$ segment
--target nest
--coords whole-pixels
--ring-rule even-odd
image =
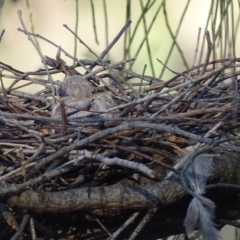
[[[240,153],[240,147],[236,139],[239,122],[239,101],[238,58],[226,59],[204,63],[180,73],[176,73],[173,78],[165,82],[156,78],[128,70],[125,64],[133,59],[112,63],[100,59],[96,61],[88,60],[79,60],[69,67],[59,55],[63,50],[59,49],[56,59],[45,56],[44,60],[48,68],[24,73],[1,62],[2,76],[16,79],[7,90],[2,83],[0,108],[1,146],[0,159],[1,199],[5,199],[0,210],[9,214],[4,217],[8,224],[1,225],[0,236],[11,233],[12,229],[19,229],[18,223],[24,224],[31,216],[32,224],[40,235],[57,238],[72,236],[72,239],[94,239],[105,238],[131,216],[135,219],[143,217],[138,211],[154,206],[152,198],[145,201],[141,198],[148,189],[158,186],[170,171],[179,172],[173,167],[180,156],[186,153],[186,148],[201,143],[207,147],[204,152],[214,154],[213,147]],[[80,100],[59,90],[59,81],[50,80],[54,74],[61,72],[69,77],[76,77],[80,83],[87,81],[92,87],[91,94]],[[15,88],[15,84],[24,81],[40,85],[44,89],[34,94],[22,93],[21,87]],[[109,95],[114,103],[104,108],[92,107],[95,100],[102,94]],[[172,203],[181,197],[184,193],[181,186],[172,190],[171,198],[162,199],[162,205]],[[76,100],[77,104],[67,103],[65,97]],[[51,113],[54,106],[58,106],[58,114]],[[80,69],[86,69],[85,74],[80,74]],[[8,206],[16,213],[14,218]],[[132,209],[138,210],[137,215]],[[45,80],[38,77],[43,75]],[[26,230],[25,237],[29,235]],[[61,93],[57,97],[57,91]],[[143,232],[142,238],[146,237]]]

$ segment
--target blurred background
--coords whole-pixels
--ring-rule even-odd
[[[211,39],[215,38],[215,49],[226,48],[224,53],[215,53],[215,59],[222,57],[228,57],[234,53],[229,51],[233,42],[224,42],[225,27],[231,36],[235,34],[238,23],[239,6],[236,2],[228,5],[227,1],[191,0],[182,0],[177,2],[173,0],[154,0],[129,1],[117,0],[87,1],[53,0],[49,1],[45,0],[38,1],[28,0],[0,0],[1,12],[0,31],[5,30],[0,46],[1,61],[21,71],[34,71],[43,67],[39,56],[25,34],[16,30],[22,27],[18,17],[17,10],[22,10],[23,19],[29,31],[40,35],[60,46],[74,56],[75,38],[62,24],[66,24],[81,37],[96,54],[100,54],[112,40],[129,19],[133,22],[125,35],[117,43],[106,58],[114,62],[133,57],[137,58],[131,68],[138,73],[142,73],[144,65],[147,64],[146,74],[166,80],[174,75],[162,66],[156,59],[157,58],[164,62],[167,66],[175,71],[182,71],[193,65],[193,61],[200,27],[202,29],[198,54],[198,58],[195,64],[205,61],[206,44],[202,45],[206,28],[210,31]],[[36,38],[43,55],[55,58],[57,48],[41,39]],[[83,45],[77,42],[76,56],[81,59],[85,58],[96,59]],[[224,9],[234,16],[234,24],[231,18],[227,19],[227,24],[224,18]],[[72,64],[73,60],[62,56],[68,64]],[[227,25],[233,24],[233,30]],[[56,76],[61,79],[65,76]],[[238,52],[239,48],[234,50]]]
[[[17,11],[21,10],[24,23],[29,31],[44,37],[79,59],[97,59],[82,45],[76,39],[62,24],[67,24],[98,56],[107,47],[128,20],[132,21],[131,26],[113,48],[104,60],[109,60],[113,63],[136,56],[134,63],[127,66],[137,73],[142,74],[145,63],[147,66],[145,74],[165,80],[169,79],[175,75],[157,62],[157,57],[172,70],[179,72],[205,61],[207,46],[205,39],[205,30],[209,30],[212,43],[212,49],[211,60],[239,56],[239,47],[236,43],[239,36],[239,1],[233,1],[219,0],[215,1],[205,0],[138,0],[134,1],[112,0],[74,0],[43,0],[39,1],[29,0],[0,0],[0,33],[5,30],[0,43],[0,62],[7,64],[21,71],[35,71],[44,67],[37,52],[25,34],[16,29],[22,28]],[[38,45],[43,55],[55,58],[58,48],[38,37],[34,39]],[[223,231],[223,239],[234,239],[234,231],[225,227]],[[34,85],[25,86],[25,91],[31,93],[38,91]],[[11,84],[14,78],[4,77],[3,81],[5,88]],[[73,60],[62,54],[61,56],[69,65],[73,64]],[[201,34],[199,38],[199,44],[196,59],[195,57],[199,28],[201,28]],[[64,74],[53,75],[55,81],[64,79]],[[6,74],[3,69],[2,74]]]
[[[6,62],[23,71],[35,70],[42,66],[36,51],[23,33],[17,31],[17,28],[22,28],[17,14],[18,9],[22,10],[23,14],[23,19],[30,32],[34,27],[34,32],[46,38],[59,45],[69,53],[74,53],[74,36],[62,26],[66,23],[74,32],[76,25],[76,8],[78,4],[78,34],[98,55],[105,49],[107,44],[112,40],[124,25],[128,19],[133,20],[130,29],[131,35],[136,31],[131,43],[131,49],[130,53],[131,57],[135,57],[140,45],[146,36],[148,41],[152,55],[152,61],[154,65],[154,72],[156,76],[160,75],[162,67],[155,59],[159,57],[163,62],[166,58],[173,41],[168,29],[165,19],[163,1],[126,1],[118,0],[94,1],[46,0],[39,1],[11,0],[5,0],[1,10],[0,30],[6,29],[1,44],[1,61]],[[189,2],[177,40],[179,45],[184,53],[187,62],[191,64],[194,54],[199,26],[204,30],[211,2],[207,0],[201,1],[195,0]],[[187,1],[182,0],[176,4],[176,0],[168,0],[165,5],[171,30],[175,34],[184,11],[186,7]],[[137,55],[137,59],[134,65],[134,70],[142,71],[144,64],[148,64],[147,73],[153,76],[147,53],[147,46],[145,42]],[[113,61],[121,61],[124,57],[124,38],[123,36],[110,52],[109,58]],[[175,47],[173,50],[173,54],[169,61],[168,66],[179,72],[184,69],[184,63]],[[55,57],[56,53],[56,48],[42,40],[38,39],[42,52],[48,56]],[[96,58],[90,54],[86,48],[78,43],[77,58]],[[147,37],[144,27],[143,19],[141,18],[142,8],[146,8],[145,19],[147,29],[152,25],[150,30]],[[168,79],[167,72],[163,77]],[[67,57],[64,60],[71,62]],[[94,26],[96,29],[96,34],[94,31]]]

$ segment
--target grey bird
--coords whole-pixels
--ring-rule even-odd
[[[91,83],[85,79],[78,75],[72,75],[74,76],[69,76],[64,79],[60,84],[57,90],[58,95],[60,98],[69,97],[73,98],[77,100],[80,100],[92,97],[93,87]]]
[[[119,114],[115,112],[116,113],[107,112],[109,109],[115,107],[116,105],[112,97],[108,94],[98,94],[94,99],[94,100],[91,105],[92,105],[90,109],[91,112],[95,112],[97,114],[96,117],[100,118],[98,119],[109,120],[105,122],[106,127],[107,126],[112,125],[114,124],[113,119],[117,117]],[[108,113],[103,113],[106,112]]]
[[[93,92],[94,88],[91,83],[81,77],[82,76],[75,75],[73,76],[69,76],[65,78],[63,82],[61,82],[57,90],[58,95],[60,99],[64,101],[66,116],[67,114],[67,118],[72,118],[83,117],[86,119],[94,119],[94,125],[102,125],[103,123],[108,126],[113,124],[113,119],[119,114],[108,112],[109,109],[115,106],[115,103],[112,97],[108,94],[104,93],[93,96],[92,92]],[[53,107],[52,112],[52,117],[61,116],[61,107],[60,102],[56,102],[58,103]],[[106,122],[104,123],[104,119]]]
[[[100,94],[95,97],[91,98],[86,98],[81,100],[70,97],[63,97],[62,99],[64,102],[65,107],[65,111],[68,117],[71,118],[82,117],[86,115],[90,115],[95,119],[104,120],[110,120],[114,119],[117,115],[116,113],[107,112],[108,110],[109,109],[115,106],[115,103],[113,99],[110,95],[106,94]],[[53,117],[62,115],[61,114],[61,107],[59,102],[53,107],[52,114]],[[103,113],[106,112],[108,113]]]

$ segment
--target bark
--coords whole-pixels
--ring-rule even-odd
[[[163,207],[171,204],[177,201],[187,194],[178,179],[174,178],[169,180],[164,180],[155,184],[143,186],[124,186],[119,184],[110,186],[98,187],[88,187],[58,192],[38,192],[31,190],[24,191],[18,195],[17,193],[7,199],[7,204],[12,207],[18,207],[24,209],[40,212],[64,212],[78,210],[88,210],[92,209],[113,210],[142,209],[156,206]],[[218,183],[229,183],[240,184],[240,165],[237,154],[231,153],[225,153],[224,159],[215,159],[212,170],[211,182]],[[0,191],[4,191],[3,187]]]

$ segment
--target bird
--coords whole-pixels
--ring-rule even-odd
[[[60,98],[69,97],[73,98],[77,100],[80,100],[93,97],[92,96],[92,93],[94,89],[91,83],[85,79],[78,75],[72,75],[74,76],[69,76],[64,79],[59,85],[57,91],[57,93]]]
[[[86,119],[90,119],[99,120],[97,124],[100,125],[105,121],[103,120],[108,120],[104,125],[108,126],[113,124],[112,120],[118,115],[116,113],[106,112],[112,107],[116,106],[115,102],[110,94],[105,93],[97,94],[93,95],[94,87],[85,79],[78,75],[75,75],[66,77],[58,86],[57,92],[59,99],[63,101],[65,106],[65,111],[68,118],[73,118],[82,117],[86,116]],[[55,105],[52,110],[52,117],[61,116],[61,106],[59,100]]]
[[[92,102],[90,110],[91,112],[100,113],[102,114],[95,115],[99,117],[98,118],[106,120],[111,120],[117,117],[118,114],[114,113],[108,112],[107,111],[111,108],[115,107],[116,106],[115,102],[112,97],[108,94],[103,93],[98,95],[97,95]],[[107,112],[106,114],[103,112]]]
[[[92,98],[88,98],[81,100],[75,99],[71,97],[67,96],[69,97],[64,97],[61,99],[64,103],[64,107],[67,117],[69,117],[70,118],[83,116],[89,114],[89,110],[88,112],[89,108],[90,110]],[[59,100],[54,106],[52,110],[52,117],[56,117],[61,115],[61,105]]]

